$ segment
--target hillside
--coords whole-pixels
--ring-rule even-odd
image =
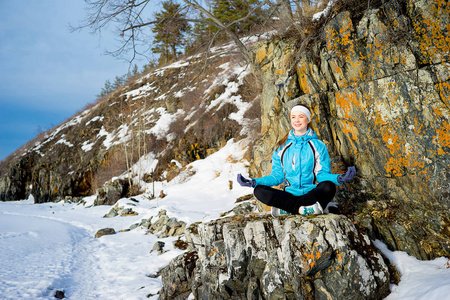
[[[240,139],[251,136],[257,137],[259,130],[259,90],[247,67],[238,55],[222,55],[233,51],[234,47],[229,44],[211,49],[209,54],[212,58],[207,60],[201,55],[193,56],[134,78],[114,92],[61,124],[31,141],[2,162],[0,166],[0,200],[26,199],[31,192],[37,203],[53,201],[67,197],[76,198],[94,194],[107,181],[114,177],[126,174],[128,178],[136,178],[135,182],[124,180],[120,196],[140,194],[140,181],[169,180],[190,162],[205,157],[221,148],[232,138]],[[154,163],[144,170],[144,166],[130,169],[142,156]],[[120,197],[107,200],[111,205]],[[256,42],[254,38],[246,40],[246,44]]]
[[[31,194],[37,203],[67,198],[77,201],[90,194],[93,204],[114,204],[119,199],[153,199],[170,202],[170,210],[181,218],[173,195],[190,198],[181,205],[185,211],[199,201],[206,211],[194,212],[202,222],[185,228],[174,220],[163,230],[187,229],[182,233],[190,247],[165,268],[161,294],[169,300],[181,295],[203,298],[213,295],[217,299],[246,296],[251,299],[276,298],[288,294],[290,298],[311,299],[337,295],[343,299],[380,299],[388,294],[390,285],[399,276],[374,245],[376,240],[383,241],[391,251],[403,251],[416,258],[424,260],[450,256],[450,5],[444,1],[399,0],[395,1],[377,1],[355,7],[355,1],[341,1],[323,18],[300,31],[259,41],[249,39],[259,73],[254,77],[238,56],[225,56],[206,62],[199,56],[190,57],[136,78],[109,96],[19,150],[1,164],[0,200],[26,199]],[[289,110],[298,103],[307,104],[313,112],[311,127],[326,144],[330,153],[333,173],[343,173],[349,165],[357,168],[356,180],[338,187],[334,213],[308,218],[297,216],[272,218],[266,214],[253,214],[253,200],[248,210],[228,212],[227,217],[209,220],[211,210],[218,216],[206,191],[221,194],[225,186],[235,197],[234,168],[220,169],[224,162],[237,161],[238,171],[247,170],[251,178],[270,174],[273,145],[290,129]],[[198,186],[199,198],[192,196],[192,187],[165,196],[170,186],[191,182]],[[203,160],[215,167],[200,174],[197,163]],[[213,49],[213,53],[228,53],[232,44]],[[208,185],[212,178],[217,178],[221,186]],[[149,220],[139,226],[149,229],[152,225]],[[110,213],[118,215],[117,207],[112,207]],[[229,204],[230,198],[215,201]],[[152,190],[154,181],[160,188]],[[160,219],[170,220],[161,213]]]

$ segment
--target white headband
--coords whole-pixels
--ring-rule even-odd
[[[303,113],[307,116],[308,120],[311,121],[311,114],[308,108],[305,107],[301,105],[298,105],[294,106],[291,110],[291,114],[296,111],[299,111]]]

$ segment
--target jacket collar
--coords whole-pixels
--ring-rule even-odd
[[[310,128],[309,127],[307,131],[304,135],[300,136],[295,136],[294,133],[294,129],[291,130],[288,137],[288,141],[295,143],[300,142],[306,142],[312,139],[317,139],[317,136],[314,131]]]

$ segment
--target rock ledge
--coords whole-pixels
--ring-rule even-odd
[[[382,299],[389,294],[390,276],[388,266],[380,252],[366,235],[358,231],[350,219],[344,216],[331,214],[308,218],[299,216],[275,218],[264,214],[241,217],[230,217],[188,227],[185,236],[192,246],[190,251],[176,258],[162,272],[163,288],[161,292],[161,299],[178,299],[177,296],[193,293],[196,299],[377,299]],[[198,258],[186,260],[186,256]]]

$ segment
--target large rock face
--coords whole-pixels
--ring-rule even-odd
[[[312,218],[296,216],[277,218],[273,218],[263,214],[255,217],[239,217],[222,219],[199,225],[197,230],[187,229],[187,237],[196,248],[196,252],[188,252],[173,261],[162,273],[164,286],[161,292],[161,299],[185,299],[176,297],[192,294],[198,299],[383,299],[389,292],[390,273],[383,258],[367,236],[358,232],[353,224],[347,217],[330,214]]]
[[[347,11],[338,13],[325,27],[323,31],[325,42],[299,54],[292,41],[272,41],[259,44],[255,56],[263,71],[262,120],[262,139],[254,149],[254,161],[252,172],[254,176],[266,175],[270,170],[270,158],[275,142],[281,138],[290,127],[288,116],[289,108],[298,103],[305,103],[311,107],[314,115],[312,127],[327,144],[332,155],[342,159],[345,165],[356,165],[358,172],[356,182],[350,186],[350,192],[360,191],[362,198],[383,200],[384,210],[391,218],[369,212],[367,217],[373,219],[376,233],[385,239],[393,249],[404,250],[413,255],[424,258],[450,254],[450,110],[450,62],[449,58],[450,40],[450,5],[444,1],[390,1],[378,9],[367,10],[361,19]],[[407,246],[393,236],[406,236]],[[413,250],[412,242],[425,250]],[[378,205],[377,212],[382,208]]]

